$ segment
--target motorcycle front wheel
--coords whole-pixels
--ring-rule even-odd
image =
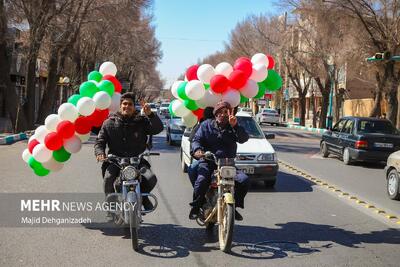
[[[233,235],[234,221],[234,206],[235,205],[231,204],[224,203],[221,212],[222,210],[222,223],[219,224],[219,239],[220,249],[224,252],[229,252],[231,248]]]
[[[138,221],[137,209],[137,205],[133,205],[135,206],[130,209],[129,210],[129,217],[130,231],[132,246],[132,247],[136,252],[138,249]]]

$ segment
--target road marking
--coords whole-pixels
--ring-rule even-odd
[[[388,219],[390,222],[395,223],[400,225],[400,221],[395,222],[392,220],[397,220],[398,218],[397,216],[389,214],[384,210],[379,208],[376,208],[374,205],[368,204],[364,201],[359,199],[357,196],[351,195],[351,197],[349,193],[345,192],[333,185],[331,185],[323,180],[319,178],[314,177],[306,172],[306,171],[300,169],[286,162],[284,162],[280,160],[278,160],[279,164],[282,165],[287,168],[287,169],[292,171],[301,177],[314,183],[327,188],[336,193],[340,196],[344,196],[348,198],[349,200],[353,200],[358,204],[363,205],[361,206],[367,208],[365,209],[373,210],[378,214],[380,214],[384,216],[384,218]]]

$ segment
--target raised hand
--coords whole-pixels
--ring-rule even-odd
[[[228,109],[228,118],[229,124],[233,127],[235,127],[237,124],[237,119],[235,115],[234,115],[232,110],[230,109]]]
[[[143,100],[141,100],[140,103],[143,109],[144,114],[147,116],[148,116],[152,113],[150,105]]]

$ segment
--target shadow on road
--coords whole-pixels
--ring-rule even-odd
[[[295,175],[281,171],[279,171],[278,174],[276,183],[274,187],[266,188],[263,183],[257,181],[253,181],[249,192],[256,192],[254,193],[261,192],[312,192],[314,183],[305,180]]]
[[[365,244],[400,244],[400,231],[391,228],[381,231],[375,231],[367,233],[358,233],[330,225],[324,225],[301,222],[287,222],[289,223],[274,224],[279,228],[270,228],[258,226],[235,225],[232,248],[229,254],[236,257],[251,259],[271,259],[309,255],[339,245],[351,248],[363,248]],[[208,231],[203,228],[190,228],[172,224],[144,224],[139,231],[140,244],[138,253],[148,256],[167,259],[171,258],[183,258],[189,256],[191,252],[207,252],[219,250],[218,239],[218,230],[216,226],[212,231]],[[113,229],[103,228],[102,224],[83,225],[89,229],[102,231],[104,235],[117,236],[124,238],[129,238],[128,232],[123,229]],[[203,260],[194,254],[198,262]],[[313,244],[320,242],[317,246]]]
[[[304,145],[298,144],[300,145],[294,144],[284,143],[272,143],[272,145],[277,152],[293,153],[300,154],[315,154],[319,152],[319,147],[311,147],[307,144],[302,144]]]

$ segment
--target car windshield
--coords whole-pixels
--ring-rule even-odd
[[[155,104],[151,103],[149,104],[150,106],[150,108],[155,109],[157,108]]]
[[[238,123],[241,127],[242,126],[249,135],[250,138],[264,138],[264,134],[263,133],[253,118],[249,117],[239,116],[237,117]]]
[[[162,102],[161,107],[169,107],[169,103],[163,103]]]
[[[275,110],[263,110],[262,113],[271,114],[277,114],[277,111]]]
[[[398,130],[394,127],[390,121],[380,120],[375,120],[377,121],[371,120],[362,120],[358,122],[357,130],[358,132],[365,133],[372,133],[393,134],[398,134]]]

